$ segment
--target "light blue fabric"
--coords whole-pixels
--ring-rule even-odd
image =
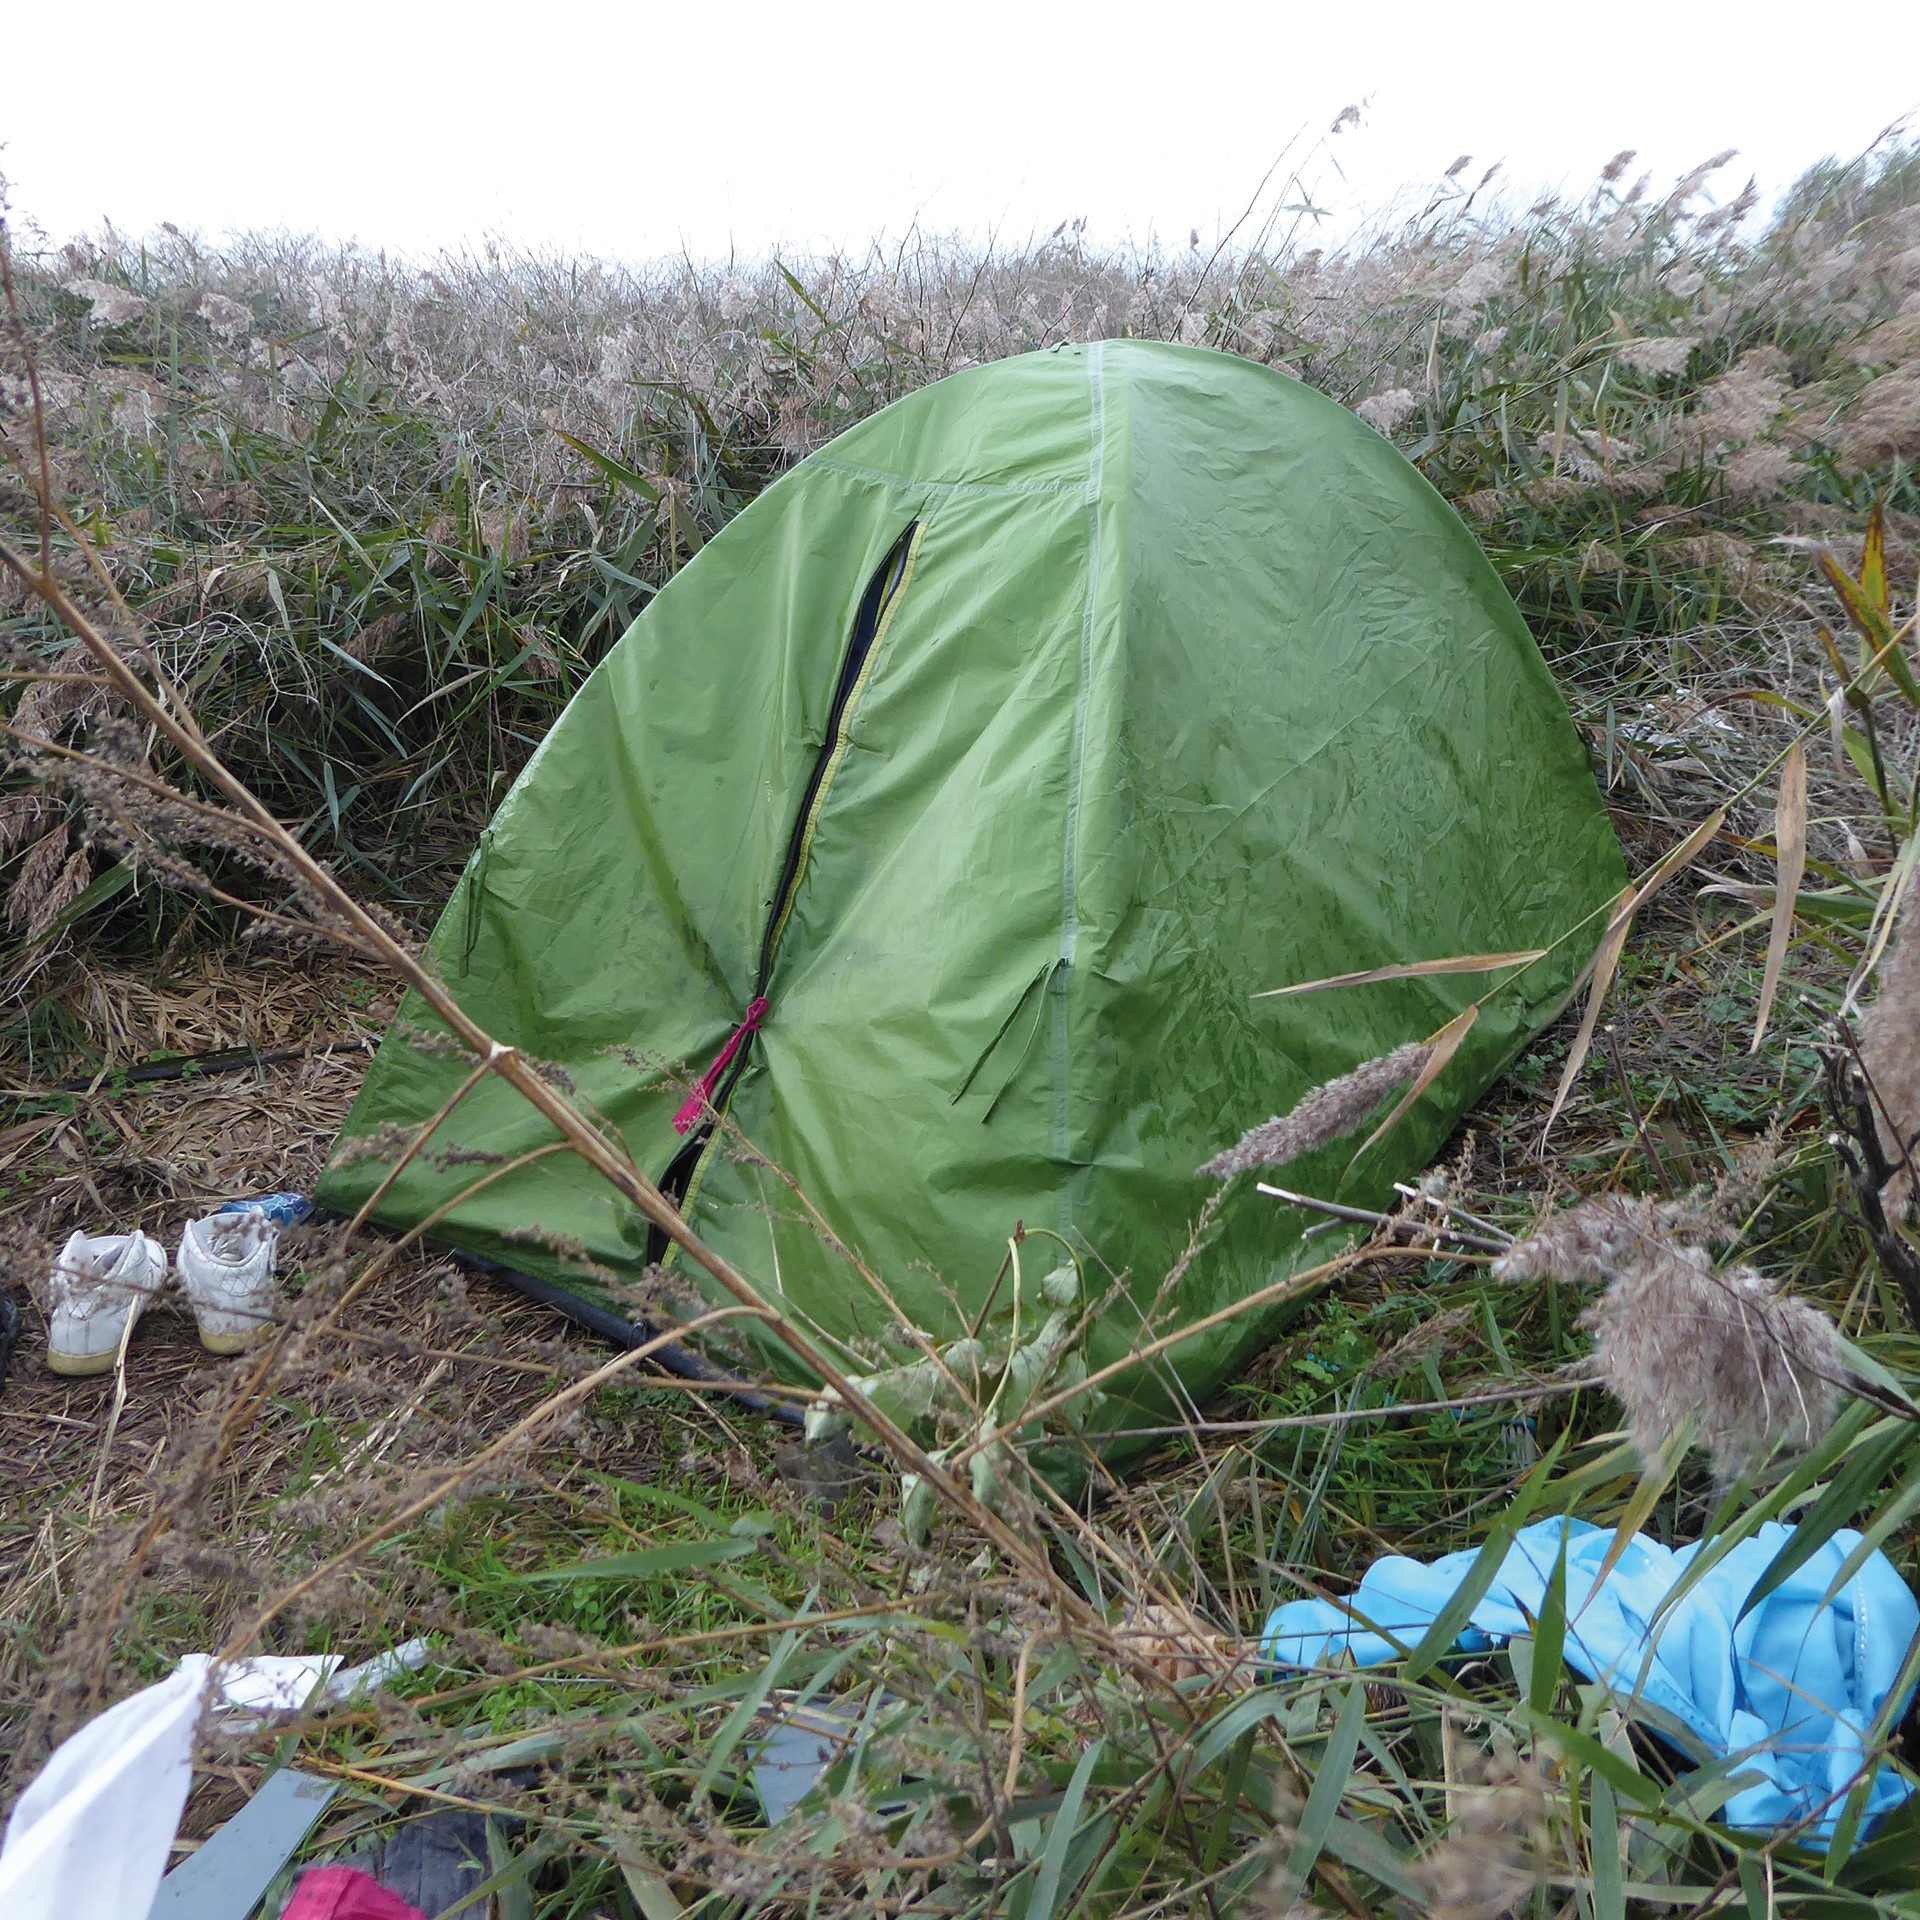
[[[1863,1736],[1889,1695],[1920,1625],[1920,1603],[1883,1555],[1874,1553],[1826,1608],[1819,1602],[1860,1534],[1843,1529],[1736,1625],[1740,1607],[1792,1533],[1771,1522],[1726,1555],[1660,1623],[1644,1683],[1650,1620],[1699,1550],[1697,1544],[1673,1550],[1637,1535],[1591,1600],[1586,1599],[1614,1534],[1579,1520],[1554,1519],[1521,1530],[1457,1645],[1472,1652],[1531,1631],[1566,1540],[1567,1664],[1583,1676],[1640,1696],[1690,1727],[1716,1756],[1740,1754],[1743,1769],[1762,1776],[1726,1803],[1730,1825],[1771,1831],[1823,1808],[1814,1832],[1824,1846],[1863,1762]],[[1321,1666],[1344,1652],[1362,1667],[1386,1663],[1405,1646],[1417,1641],[1466,1577],[1477,1555],[1468,1550],[1427,1564],[1394,1555],[1375,1563],[1346,1607],[1307,1599],[1276,1608],[1262,1634],[1262,1653],[1274,1666]],[[1871,1786],[1867,1816],[1874,1819],[1907,1799],[1913,1788],[1883,1763]]]

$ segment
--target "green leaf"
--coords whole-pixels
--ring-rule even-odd
[[[494,1893],[495,1911],[499,1920],[534,1920],[531,1882],[533,1871],[559,1850],[563,1843],[552,1840],[537,1842],[522,1857],[528,1862],[524,1873],[517,1872],[514,1853],[498,1821],[489,1815],[485,1827],[490,1865],[496,1877]],[[478,1903],[485,1889],[475,1889],[465,1897]]]
[[[1211,1874],[1221,1858],[1231,1829],[1233,1817],[1240,1803],[1255,1738],[1255,1728],[1249,1727],[1234,1745],[1214,1821],[1207,1840],[1201,1864],[1203,1873]]]
[[[777,1523],[771,1513],[761,1509],[733,1519],[694,1498],[670,1489],[652,1486],[609,1475],[596,1474],[589,1476],[599,1483],[644,1503],[691,1517],[714,1533],[738,1533],[748,1530],[764,1533],[771,1532]],[[743,1522],[753,1522],[751,1529],[743,1527]]]
[[[617,1855],[622,1876],[643,1920],[677,1920],[684,1911],[680,1902],[673,1894],[667,1880],[651,1867]]]
[[[1865,736],[1859,729],[1849,725],[1842,730],[1842,743],[1858,774],[1868,786],[1877,789],[1878,773],[1874,766],[1870,747]]]
[[[715,1780],[752,1724],[800,1641],[797,1631],[789,1630],[780,1639],[766,1664],[724,1722],[696,1781],[696,1792],[709,1792]]]
[[[1838,1883],[1844,1887],[1864,1889],[1894,1885],[1920,1886],[1920,1801],[1914,1800],[1882,1817],[1871,1840],[1854,1849],[1838,1875]],[[1902,1680],[1909,1685],[1913,1677],[1913,1660]],[[1897,1698],[1903,1689],[1897,1686],[1892,1697]]]
[[[1916,1476],[1887,1502],[1863,1529],[1861,1539],[1842,1561],[1819,1604],[1821,1611],[1828,1607],[1889,1536],[1920,1508],[1920,1476]]]
[[[1908,1384],[1891,1373],[1863,1349],[1842,1337],[1839,1342],[1840,1351],[1850,1371],[1867,1384],[1877,1388],[1889,1399],[1910,1410],[1914,1419],[1920,1422],[1920,1403],[1916,1403]],[[1908,849],[1903,849],[1901,859],[1903,864],[1908,863]],[[1909,847],[1920,848],[1920,837],[1916,837]],[[1887,877],[1890,884],[1894,877],[1891,872]]]
[[[1693,1823],[1696,1831],[1707,1831],[1707,1822],[1735,1796],[1760,1779],[1751,1754],[1738,1750],[1687,1772],[1663,1789],[1663,1819],[1669,1822]],[[1637,1718],[1655,1732],[1664,1731],[1643,1700]]]
[[[1194,1744],[1190,1775],[1196,1776],[1214,1764],[1241,1738],[1267,1719],[1284,1719],[1290,1703],[1291,1688],[1264,1687],[1245,1694],[1233,1701],[1211,1720]]]
[[[651,502],[659,502],[659,490],[634,470],[569,433],[556,428],[556,434],[605,476],[621,486],[638,493]]]
[[[676,1543],[656,1548],[570,1564],[516,1577],[520,1582],[647,1578],[663,1573],[713,1565],[754,1553],[758,1542],[750,1537]]]
[[[775,265],[780,276],[794,294],[825,327],[831,325],[826,314],[791,271],[782,263],[776,260]]]
[[[1916,1682],[1920,1682],[1920,1631],[1916,1631],[1896,1678],[1863,1741],[1866,1752],[1878,1752],[1889,1739],[1902,1708],[1911,1700]],[[1836,1879],[1854,1852],[1854,1841],[1876,1770],[1865,1770],[1850,1792],[1828,1852],[1828,1879]],[[1879,1836],[1863,1853],[1877,1855],[1901,1839],[1896,1828],[1893,1833],[1894,1815],[1881,1824]],[[1920,1862],[1920,1823],[1912,1820],[1912,1804],[1908,1805],[1909,1828],[1904,1838],[1909,1858]]]
[[[1790,1537],[1749,1592],[1737,1617],[1743,1619],[1823,1547],[1836,1531],[1850,1523],[1898,1458],[1916,1442],[1915,1430],[1905,1422],[1889,1416],[1878,1432],[1869,1433],[1812,1507],[1801,1518]]]
[[[1884,551],[1877,557],[1872,551],[1871,534],[1862,583],[1853,581],[1828,553],[1819,555],[1822,571],[1842,602],[1863,643],[1863,663],[1877,656],[1909,704],[1920,709],[1920,688],[1894,631],[1885,599]]]
[[[116,864],[94,878],[89,884],[60,914],[52,924],[52,930],[64,929],[93,908],[116,897],[134,882],[134,870],[123,864]]]
[[[1879,649],[1891,635],[1891,626],[1886,612],[1876,604],[1861,584],[1854,581],[1827,552],[1819,555],[1822,573],[1841,600],[1850,620],[1870,649]]]
[[[1550,1710],[1558,1693],[1567,1620],[1566,1607],[1566,1537],[1563,1532],[1560,1551],[1545,1593],[1535,1632],[1533,1658],[1528,1680],[1528,1698],[1531,1708],[1544,1714]]]
[[[1642,1529],[1662,1494],[1673,1479],[1691,1443],[1691,1430],[1684,1428],[1668,1440],[1655,1460],[1645,1468],[1620,1518],[1616,1532],[1586,1594],[1581,1597],[1580,1610],[1584,1610]]]
[[[1851,1452],[1875,1412],[1867,1402],[1856,1399],[1849,1402],[1819,1446],[1801,1458],[1775,1487],[1758,1499],[1740,1498],[1736,1511],[1722,1524],[1711,1525],[1681,1578],[1656,1608],[1651,1624],[1658,1625],[1700,1581],[1733,1550],[1801,1498]]]
[[[287,604],[277,571],[268,566],[265,576],[269,596],[280,617],[290,643],[297,646]]]
[[[1661,1800],[1657,1787],[1599,1741],[1529,1707],[1521,1709],[1524,1720],[1540,1739],[1547,1741],[1611,1786],[1615,1793],[1643,1807],[1656,1808]]]
[[[1401,1898],[1414,1903],[1416,1911],[1422,1911],[1427,1891],[1408,1873],[1406,1860],[1385,1842],[1372,1826],[1345,1819],[1335,1819],[1329,1828],[1324,1849],[1346,1865],[1364,1873]]]
[[[499,1913],[503,1920],[514,1914],[531,1915],[528,1881],[565,1843],[551,1836],[532,1844],[516,1855],[509,1850],[491,1819],[486,1826],[490,1873],[481,1883],[464,1892],[465,1909],[475,1914]]]
[[[988,1412],[999,1430],[1010,1433],[1019,1429],[1021,1413],[1053,1372],[1054,1366],[1073,1338],[1077,1316],[1070,1311],[1058,1310],[1048,1316],[1035,1338],[1012,1353]]]
[[[1223,1490],[1245,1470],[1247,1457],[1239,1447],[1230,1446],[1175,1521],[1169,1524],[1153,1547],[1154,1562],[1177,1581],[1186,1564],[1186,1547],[1208,1527],[1218,1509]]]
[[[1860,584],[1864,595],[1884,617],[1890,610],[1889,586],[1885,553],[1885,524],[1882,506],[1876,501],[1871,511],[1865,537]]]
[[[322,634],[315,634],[316,638],[323,649],[336,657],[350,669],[372,680],[379,685],[391,691],[391,683],[369,665],[357,659],[350,653]]]

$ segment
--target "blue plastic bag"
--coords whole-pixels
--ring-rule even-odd
[[[1740,1607],[1792,1534],[1783,1524],[1767,1523],[1713,1567],[1653,1630],[1649,1622],[1699,1550],[1695,1544],[1673,1550],[1638,1534],[1596,1592],[1590,1592],[1614,1534],[1579,1520],[1553,1519],[1522,1529],[1456,1645],[1470,1652],[1531,1632],[1566,1539],[1566,1663],[1577,1672],[1662,1708],[1692,1730],[1716,1756],[1739,1755],[1741,1770],[1760,1776],[1727,1801],[1726,1819],[1738,1828],[1769,1831],[1819,1813],[1811,1834],[1824,1847],[1864,1762],[1864,1735],[1887,1700],[1920,1628],[1920,1603],[1883,1555],[1874,1552],[1828,1606],[1820,1600],[1860,1534],[1843,1529],[1743,1618]],[[1387,1556],[1368,1571],[1346,1608],[1312,1599],[1276,1608],[1262,1634],[1262,1656],[1279,1667],[1316,1667],[1346,1652],[1360,1666],[1382,1665],[1419,1639],[1465,1578],[1477,1555],[1469,1550],[1429,1563]],[[1904,1802],[1914,1789],[1884,1763],[1874,1777],[1865,1812],[1869,1822]]]
[[[314,1205],[311,1199],[297,1192],[279,1192],[257,1198],[232,1202],[217,1209],[220,1214],[243,1213],[257,1208],[274,1224],[283,1229],[301,1224],[313,1214]]]

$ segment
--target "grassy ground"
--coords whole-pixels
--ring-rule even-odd
[[[1485,1259],[1364,1248],[1213,1418],[1081,1511],[1029,1510],[1056,1585],[1035,1584],[950,1516],[917,1548],[878,1464],[828,1516],[794,1476],[788,1429],[640,1370],[579,1394],[609,1350],[522,1298],[415,1251],[355,1296],[371,1252],[317,1232],[289,1246],[294,1330],[268,1370],[203,1355],[178,1311],[148,1317],[117,1387],[45,1375],[29,1280],[74,1225],[134,1221],[170,1239],[211,1198],[310,1181],[393,990],[361,963],[239,939],[245,901],[286,906],[276,874],[197,845],[198,886],[152,885],[178,845],[134,846],[17,773],[0,803],[10,979],[0,1221],[29,1331],[0,1407],[0,1715],[7,1795],[85,1714],[276,1607],[262,1644],[361,1656],[427,1632],[435,1664],[363,1705],[207,1739],[181,1844],[197,1843],[288,1756],[343,1783],[316,1852],[426,1805],[492,1809],[512,1841],[504,1914],[991,1913],[1432,1912],[1913,1911],[1910,1836],[1854,1851],[1817,1904],[1818,1859],[1711,1827],[1713,1775],[1631,1726],[1596,1691],[1499,1657],[1246,1687],[1211,1670],[1181,1682],[1072,1623],[1062,1595],[1112,1617],[1149,1602],[1232,1638],[1298,1592],[1344,1593],[1376,1555],[1478,1546],[1526,1484],[1549,1510],[1695,1538],[1717,1504],[1701,1464],[1656,1483],[1617,1445],[1618,1407],[1564,1374],[1588,1349],[1578,1288],[1491,1280]],[[1126,332],[1199,341],[1287,366],[1387,430],[1478,531],[1566,688],[1636,870],[1728,808],[1702,859],[1643,913],[1549,1152],[1540,1135],[1577,1015],[1541,1039],[1448,1149],[1459,1203],[1511,1234],[1572,1194],[1685,1192],[1772,1128],[1781,1158],[1739,1255],[1790,1282],[1902,1379],[1920,1376],[1920,1350],[1835,1177],[1814,1056],[1914,826],[1915,707],[1883,679],[1832,749],[1823,706],[1859,654],[1819,547],[1860,577],[1870,508],[1883,510],[1895,621],[1909,614],[1920,526],[1920,155],[1898,148],[1811,176],[1757,239],[1692,182],[1658,197],[1618,170],[1581,204],[1487,212],[1455,181],[1418,217],[1331,258],[1273,228],[1220,257],[1098,258],[1073,237],[987,259],[925,239],[867,259],[650,275],[493,256],[414,267],[284,242],[15,249],[58,479],[161,660],[230,764],[371,900],[420,930],[504,783],[626,620],[756,490],[843,423],[953,367],[1057,340]],[[815,1693],[861,1728],[815,1815],[767,1832],[746,1764],[756,1712]],[[3,598],[13,728],[53,744],[90,741],[101,711],[62,632],[20,595]],[[1777,761],[1810,720],[1807,877],[1770,1033],[1751,1050],[1775,873]],[[1913,1577],[1912,1450],[1855,1423],[1819,1459]],[[302,1051],[234,1076],[142,1084],[115,1070],[217,1046]],[[9,365],[0,421],[18,442],[27,398]],[[15,535],[40,536],[18,485],[3,503]]]

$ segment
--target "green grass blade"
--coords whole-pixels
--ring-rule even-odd
[[[782,1635],[766,1665],[723,1723],[696,1781],[696,1791],[703,1794],[710,1791],[719,1773],[759,1713],[800,1641],[798,1631],[790,1630]]]
[[[1863,1529],[1861,1539],[1848,1553],[1837,1570],[1819,1604],[1820,1610],[1828,1607],[1884,1542],[1920,1508],[1920,1475],[1917,1475],[1888,1502],[1879,1511]]]
[[[1544,1595],[1534,1637],[1533,1658],[1528,1680],[1528,1703],[1536,1712],[1550,1712],[1559,1688],[1567,1623],[1566,1594],[1567,1564],[1566,1540],[1563,1532],[1560,1550]]]
[[[1596,1739],[1529,1707],[1522,1709],[1522,1716],[1538,1737],[1550,1743],[1599,1778],[1605,1779],[1618,1795],[1631,1799],[1638,1806],[1657,1808],[1660,1798],[1657,1787]]]
[[[1740,1619],[1762,1603],[1858,1514],[1861,1506],[1907,1450],[1920,1445],[1920,1439],[1908,1423],[1889,1417],[1879,1432],[1869,1434],[1814,1504],[1801,1518],[1792,1534],[1749,1593],[1740,1610]]]
[[[1105,1740],[1096,1740],[1082,1753],[1070,1779],[1063,1802],[1050,1823],[1047,1843],[1027,1913],[1027,1920],[1050,1920],[1058,1896],[1067,1852],[1077,1828],[1089,1780],[1105,1748]]]
[[[1289,1706],[1288,1690],[1269,1686],[1245,1694],[1225,1708],[1207,1725],[1195,1745],[1189,1777],[1197,1776],[1215,1763],[1245,1734],[1267,1719],[1284,1718]]]
[[[1461,1586],[1451,1596],[1402,1665],[1402,1679],[1417,1680],[1449,1652],[1497,1576],[1515,1537],[1541,1500],[1567,1439],[1564,1432],[1541,1462],[1529,1473],[1511,1507],[1501,1518],[1480,1551]]]
[[[1367,1875],[1401,1898],[1414,1903],[1414,1912],[1423,1912],[1427,1891],[1408,1871],[1408,1863],[1371,1825],[1336,1817],[1328,1830],[1324,1850],[1348,1866]]]
[[[556,435],[588,461],[607,478],[654,503],[660,498],[659,490],[634,470],[564,430],[554,428]]]
[[[1285,1870],[1285,1891],[1275,1902],[1281,1908],[1299,1895],[1331,1833],[1350,1778],[1366,1709],[1365,1684],[1357,1679],[1349,1687],[1336,1725],[1320,1763]]]
[[[1625,1906],[1616,1802],[1611,1785],[1604,1777],[1596,1775],[1592,1784],[1590,1838],[1593,1886],[1594,1920],[1624,1920]]]
[[[1582,1595],[1578,1610],[1583,1610],[1599,1590],[1648,1520],[1664,1492],[1674,1479],[1692,1443],[1693,1431],[1684,1427],[1667,1441],[1658,1457],[1646,1466],[1621,1516],[1614,1535],[1586,1593]]]
[[[1852,1787],[1837,1822],[1827,1855],[1826,1876],[1830,1883],[1838,1879],[1854,1853],[1859,1828],[1877,1768],[1868,1767]],[[1916,1632],[1894,1683],[1866,1734],[1862,1745],[1868,1754],[1877,1754],[1889,1740],[1899,1710],[1920,1678],[1920,1631]],[[1915,1851],[1920,1854],[1920,1834],[1915,1834]]]

